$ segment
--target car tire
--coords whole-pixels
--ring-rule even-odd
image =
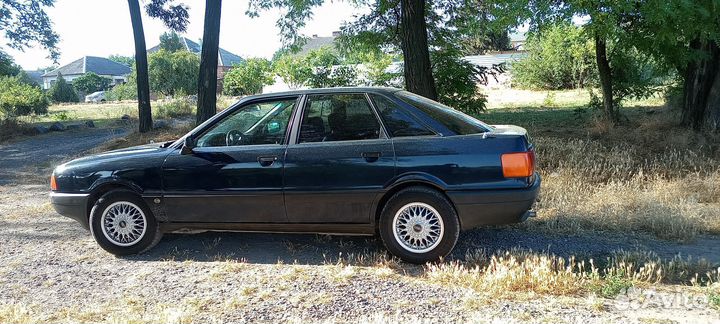
[[[457,242],[460,230],[459,220],[453,206],[443,194],[430,188],[419,186],[404,188],[393,195],[384,206],[379,220],[379,233],[386,248],[394,255],[407,262],[418,264],[437,261],[448,255],[452,250]]]
[[[125,190],[116,190],[104,194],[94,205],[91,211],[89,220],[91,233],[95,240],[104,250],[117,256],[124,256],[142,253],[150,249],[158,243],[162,237],[162,233],[152,212],[141,198],[133,192]]]

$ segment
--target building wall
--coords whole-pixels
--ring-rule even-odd
[[[116,75],[101,75],[99,76],[112,79],[114,81],[110,84],[115,85],[125,83],[128,81],[128,76]],[[43,76],[43,89],[48,90],[56,81],[58,76]],[[63,75],[63,77],[67,82],[71,83],[75,79],[81,76],[83,74],[76,74],[72,75]]]

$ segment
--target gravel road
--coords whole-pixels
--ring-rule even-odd
[[[144,255],[118,259],[102,251],[79,225],[55,213],[48,202],[46,184],[35,177],[24,177],[18,170],[47,170],[57,161],[76,155],[122,133],[103,130],[84,130],[35,137],[0,146],[0,318],[0,322],[19,322],[28,317],[30,322],[211,322],[372,322],[475,323],[498,322],[552,322],[587,323],[669,321],[700,323],[720,323],[720,312],[708,309],[675,310],[649,309],[641,313],[614,309],[612,300],[601,301],[602,307],[586,296],[557,297],[532,295],[514,300],[498,300],[467,288],[439,285],[422,279],[423,267],[402,264],[398,267],[366,266],[369,258],[385,254],[380,242],[374,238],[230,233],[168,234],[158,246]],[[476,229],[463,234],[452,258],[462,259],[467,250],[503,251],[516,248],[546,251],[559,255],[601,258],[618,249],[652,251],[663,257],[672,257],[678,253],[720,263],[720,240],[715,237],[704,237],[692,244],[665,242],[646,237],[628,237],[617,234],[606,234],[589,237],[549,235],[521,228]]]
[[[0,185],[9,183],[15,178],[25,172],[27,167],[38,167],[47,166],[48,162],[61,161],[93,148],[111,139],[125,135],[130,131],[126,128],[84,128],[76,130],[70,130],[62,132],[52,132],[37,136],[29,137],[12,143],[0,144]]]

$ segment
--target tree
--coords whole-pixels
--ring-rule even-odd
[[[42,90],[38,87],[30,85],[22,81],[19,76],[0,76],[0,112],[4,118],[28,115],[32,113],[39,114],[47,114],[48,101]]]
[[[626,33],[622,36],[632,41],[643,51],[648,53],[669,67],[673,68],[681,78],[682,88],[682,105],[681,124],[697,130],[720,131],[720,7],[717,1],[703,0],[686,2],[676,1],[640,0],[625,12]]]
[[[173,96],[177,94],[192,95],[197,94],[198,77],[200,64],[199,59],[195,54],[185,51],[169,52],[161,48],[160,50],[149,55],[149,82],[151,90],[167,96]]]
[[[106,90],[110,85],[112,81],[110,78],[102,77],[93,72],[88,72],[74,79],[72,83],[75,89],[80,92],[86,94],[92,93],[97,91]]]
[[[312,73],[312,66],[310,66],[308,61],[302,57],[286,54],[285,54],[273,62],[273,71],[292,89],[296,89],[304,85],[310,77]]]
[[[527,52],[528,56],[512,64],[513,83],[526,88],[547,90],[568,89],[582,88],[597,81],[597,71],[595,63],[595,52],[594,41],[588,37],[582,28],[569,23],[561,23],[547,27],[541,32],[531,34],[524,46]]]
[[[23,70],[14,62],[13,58],[4,52],[0,51],[0,76],[14,76],[19,74]]]
[[[78,102],[79,98],[73,86],[64,79],[62,75],[58,73],[57,78],[49,90],[50,97],[52,101],[57,102]]]
[[[198,92],[198,104],[196,120],[198,124],[210,118],[216,113],[217,89],[217,76],[220,24],[222,0],[206,0],[206,4],[204,22],[204,29],[201,56]]]
[[[174,52],[179,51],[185,49],[178,34],[172,30],[171,32],[167,32],[163,33],[160,37],[160,41],[159,48],[169,52]]]
[[[433,99],[438,97],[433,77],[428,46],[428,33],[426,19],[426,15],[429,9],[426,5],[425,0],[377,0],[373,5],[372,13],[359,19],[368,21],[378,17],[384,18],[388,11],[392,11],[395,15],[395,20],[401,22],[395,30],[399,30],[399,44],[403,54],[404,62],[403,66],[405,78],[405,85],[408,90]],[[251,0],[247,14],[252,17],[258,16],[260,11],[276,7],[283,8],[286,13],[277,23],[280,29],[283,40],[287,47],[297,47],[303,43],[302,37],[298,35],[298,30],[305,25],[305,21],[312,15],[311,10],[325,1],[263,0]]]
[[[139,132],[148,132],[152,127],[152,118],[151,111],[147,55],[146,46],[140,8],[137,0],[128,0],[128,2],[133,30],[135,45],[135,59],[138,100]],[[168,28],[181,32],[185,31],[188,21],[187,7],[183,5],[172,5],[172,0],[151,0],[146,6],[146,10],[151,17],[158,18],[162,20]]]
[[[262,93],[263,87],[274,83],[271,62],[263,58],[249,58],[242,63],[235,66],[228,72],[224,75],[223,92],[224,94],[232,96],[249,95]]]
[[[548,27],[560,23],[572,23],[573,17],[589,17],[582,28],[592,40],[595,48],[595,59],[602,96],[602,105],[604,117],[611,122],[618,122],[620,117],[618,108],[622,98],[616,98],[615,95],[626,91],[618,92],[614,90],[614,76],[617,71],[621,71],[625,67],[613,66],[613,54],[622,55],[624,51],[632,48],[632,43],[617,41],[622,34],[624,14],[630,8],[634,6],[633,2],[617,1],[594,1],[576,0],[557,2],[551,0],[530,2],[518,0],[496,0],[495,14],[499,17],[498,21],[506,23],[506,26],[516,26],[529,22],[531,31],[538,32]],[[612,46],[615,51],[608,50]]]
[[[401,22],[400,26],[401,34],[401,45],[403,56],[403,65],[406,90],[431,99],[437,99],[437,91],[434,78],[433,78],[429,52],[427,26],[425,16],[425,0],[401,0]]]
[[[54,5],[54,0],[28,0],[22,1],[4,0],[0,0],[0,30],[5,31],[5,38],[8,42],[9,47],[19,50],[23,50],[29,47],[34,43],[40,44],[43,48],[49,52],[49,57],[56,62],[60,54],[57,48],[59,38],[52,28],[52,23],[45,11],[46,7],[50,7]]]
[[[134,57],[130,56],[125,56],[117,54],[113,54],[108,57],[109,60],[131,67],[135,65],[135,61]]]

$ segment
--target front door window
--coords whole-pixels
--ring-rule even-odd
[[[289,121],[296,103],[296,98],[285,99],[249,104],[219,122],[197,139],[197,147],[231,146],[273,144],[284,144]]]

